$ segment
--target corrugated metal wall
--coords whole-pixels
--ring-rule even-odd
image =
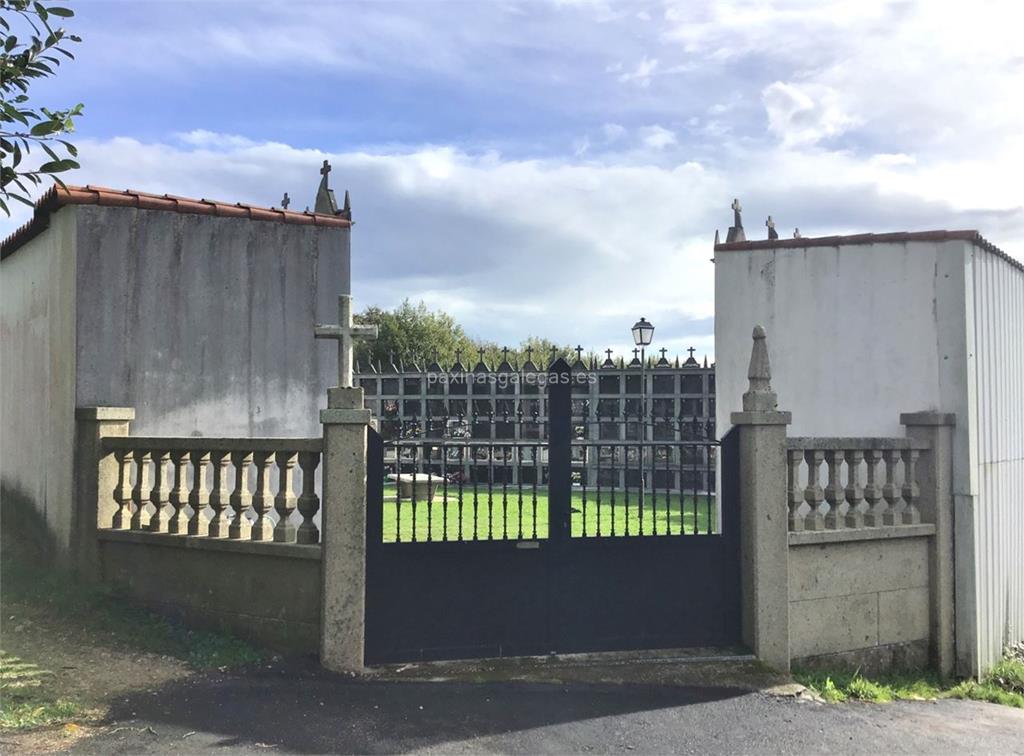
[[[980,673],[996,662],[1007,644],[1024,641],[1024,270],[995,252],[974,245],[973,250],[973,275],[975,374],[976,384],[975,407],[977,432],[972,440],[976,459],[975,544],[977,607],[977,660]]]

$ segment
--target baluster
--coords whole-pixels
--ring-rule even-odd
[[[231,539],[249,540],[251,533],[251,524],[245,514],[251,504],[252,496],[248,487],[248,475],[249,467],[253,460],[253,454],[249,452],[233,452],[231,456],[235,467],[235,487],[230,496],[230,505],[233,512],[233,518],[228,532]]]
[[[895,482],[895,468],[901,457],[901,450],[887,449],[882,453],[885,461],[885,476],[886,480],[882,490],[883,496],[889,506],[883,515],[883,521],[885,525],[902,525],[902,514],[899,510],[901,493],[900,487]]]
[[[279,472],[279,481],[278,492],[274,500],[274,508],[279,517],[277,525],[274,529],[273,538],[274,542],[289,543],[296,541],[296,529],[291,520],[291,516],[296,507],[297,501],[293,490],[294,482],[294,470],[298,455],[294,452],[277,452],[275,457]]]
[[[865,524],[869,527],[879,527],[883,525],[883,515],[885,504],[880,487],[877,482],[877,467],[882,458],[881,450],[869,449],[864,452],[867,465],[867,482],[864,489],[864,497],[868,504],[868,510],[865,516]]]
[[[902,489],[902,495],[906,505],[903,515],[904,524],[920,524],[920,512],[917,505],[919,500],[920,494],[919,486],[916,479],[916,465],[920,452],[915,449],[907,449],[902,452],[904,467],[904,481]]]
[[[118,465],[118,483],[113,492],[114,498],[118,505],[112,523],[112,528],[120,530],[128,529],[131,525],[132,511],[132,494],[131,483],[133,460],[133,452],[129,450],[117,450],[114,455]]]
[[[146,510],[149,500],[150,493],[149,476],[149,466],[151,459],[150,451],[140,450],[135,453],[136,471],[135,485],[132,490],[132,501],[134,508],[130,524],[132,530],[145,530],[149,524],[149,515]]]
[[[207,466],[210,461],[210,453],[202,451],[193,451],[190,456],[193,469],[192,487],[188,497],[188,503],[192,510],[191,516],[188,522],[188,534],[194,536],[207,536],[209,532],[209,524],[204,512],[210,500],[209,494],[207,490]]]
[[[150,500],[154,507],[154,511],[151,516],[148,529],[152,532],[167,533],[169,521],[165,508],[169,503],[169,491],[167,471],[167,464],[170,456],[168,451],[156,450],[152,453],[153,461],[154,477]]]
[[[848,471],[845,495],[848,505],[845,524],[847,528],[860,528],[864,526],[864,517],[860,506],[864,500],[864,491],[860,484],[860,467],[864,458],[864,453],[860,450],[846,450],[845,457]]]
[[[804,455],[808,468],[808,482],[804,492],[804,499],[810,507],[810,511],[806,517],[806,529],[816,531],[824,529],[824,519],[822,511],[824,500],[824,495],[819,479],[820,467],[824,459],[824,452],[820,450],[806,450]]]
[[[208,531],[209,537],[216,538],[228,538],[231,519],[229,510],[230,494],[228,487],[228,468],[232,459],[228,452],[216,451],[211,454],[213,476],[211,493],[209,503],[214,512]]]
[[[299,456],[299,465],[302,471],[302,491],[297,502],[297,507],[303,519],[296,532],[296,542],[300,544],[315,544],[319,542],[320,535],[319,530],[313,520],[320,507],[320,503],[315,490],[315,471],[320,462],[320,452],[301,452]]]
[[[188,451],[176,451],[170,454],[175,476],[173,488],[170,493],[170,502],[174,512],[169,524],[168,533],[186,535],[188,527],[188,514],[185,509],[188,502],[188,490],[186,485]]]
[[[257,541],[268,541],[273,539],[273,522],[268,516],[274,505],[274,498],[270,491],[270,469],[274,459],[274,454],[270,452],[258,452],[254,454],[256,470],[256,489],[252,498],[253,507],[257,517],[251,528],[251,539]]]
[[[802,491],[799,485],[799,468],[803,455],[803,451],[794,449],[788,451],[788,475],[789,497],[789,511],[788,515],[790,531],[802,531],[804,527],[804,518],[799,512],[803,499]]]
[[[840,469],[844,459],[844,452],[840,450],[829,450],[824,453],[828,472],[828,481],[824,491],[824,496],[829,505],[829,511],[825,518],[824,522],[826,529],[842,529],[845,524],[845,517],[840,511],[842,505],[845,500],[843,488],[840,481]]]

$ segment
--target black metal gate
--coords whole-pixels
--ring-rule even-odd
[[[533,378],[546,387],[546,413],[541,402],[477,414],[471,404],[469,417],[429,416],[390,442],[369,430],[366,627],[366,663],[698,646],[732,646],[740,643],[739,539],[734,442],[731,435],[718,444],[711,426],[678,417],[660,417],[648,412],[589,420],[573,406],[574,373],[563,359]],[[716,459],[721,456],[721,491],[714,491]]]

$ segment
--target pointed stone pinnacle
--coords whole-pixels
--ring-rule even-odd
[[[774,411],[777,406],[777,396],[771,386],[771,370],[767,347],[765,329],[760,325],[756,325],[752,332],[753,343],[748,372],[749,388],[742,398],[743,407],[744,411]]]

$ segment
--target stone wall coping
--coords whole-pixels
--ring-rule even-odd
[[[868,450],[905,449],[926,450],[930,448],[930,444],[926,441],[902,437],[788,437],[786,444],[788,449],[813,450]]]
[[[372,414],[369,409],[329,409],[320,410],[320,422],[323,424],[360,424],[367,425],[371,422]]]
[[[731,413],[731,423],[734,425],[789,425],[792,421],[792,413],[787,411],[739,411]]]
[[[937,527],[929,522],[920,524],[842,529],[815,531],[794,531],[789,533],[789,546],[819,545],[833,543],[891,539],[934,536]]]
[[[185,451],[268,452],[322,452],[322,438],[275,438],[271,437],[259,438],[216,438],[194,437],[156,437],[129,436],[103,439],[104,449],[108,451],[119,450],[136,450]]]
[[[116,421],[130,421],[135,419],[135,409],[130,407],[118,407],[95,406],[91,407],[77,407],[75,410],[75,420]]]
[[[921,412],[900,413],[900,424],[908,426],[956,426],[956,417],[955,413],[948,413],[933,411],[919,411]]]
[[[172,548],[193,549],[239,553],[276,557],[321,560],[321,548],[320,544],[304,545],[292,543],[278,543],[267,541],[257,541],[226,539],[184,535],[108,529],[99,529],[96,536],[100,540],[117,542],[164,546]]]

